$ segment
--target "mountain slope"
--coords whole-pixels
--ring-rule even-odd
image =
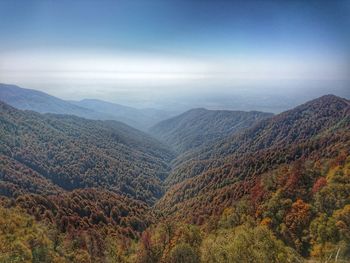
[[[216,213],[250,191],[261,174],[267,171],[276,169],[282,165],[291,163],[302,158],[319,160],[323,157],[335,157],[341,149],[349,153],[350,141],[350,101],[332,95],[328,95],[307,103],[269,119],[263,120],[251,128],[242,133],[234,135],[197,152],[183,156],[181,161],[168,178],[171,183],[182,182],[173,186],[159,202],[157,207],[167,214],[184,218],[194,218],[201,214],[209,215],[215,212]]]
[[[172,113],[166,111],[154,109],[138,109],[122,105],[94,99],[85,99],[80,101],[70,101],[75,105],[86,108],[99,113],[104,114],[107,116],[112,116],[112,120],[117,120],[125,123],[141,130],[146,130],[153,125],[158,122],[167,118],[171,117]]]
[[[14,85],[2,84],[0,82],[0,100],[16,108],[23,110],[30,110],[42,113],[49,113],[73,115],[90,119],[101,120],[112,120],[121,121],[131,126],[142,130],[146,130],[151,126],[158,122],[171,116],[172,114],[165,111],[153,109],[138,109],[134,108],[98,100],[66,101],[55,97],[40,91],[29,89],[25,89]]]
[[[262,120],[250,127],[231,134],[219,140],[180,155],[168,180],[170,188],[155,206],[149,206],[164,193],[162,184],[170,169],[169,165],[174,155],[163,145],[147,135],[124,124],[113,121],[94,121],[66,115],[43,114],[15,109],[0,101],[0,210],[3,236],[2,249],[5,253],[5,259],[17,257],[19,252],[31,251],[38,262],[53,262],[53,256],[60,257],[59,262],[173,262],[199,262],[199,258],[214,262],[218,260],[261,262],[302,262],[303,258],[313,260],[322,260],[337,256],[339,262],[349,262],[350,185],[350,104],[348,100],[328,95],[312,101],[284,113]]]
[[[88,109],[74,105],[64,100],[59,99],[53,96],[47,94],[43,92],[30,89],[25,89],[14,85],[2,84],[0,82],[0,100],[16,108],[23,110],[30,110],[42,113],[68,114],[93,119],[102,118],[103,116],[89,109]]]
[[[180,115],[167,120],[162,121],[151,128],[150,131],[153,136],[174,148],[177,152],[182,153],[218,140],[243,129],[249,127],[258,121],[272,116],[273,114],[253,111],[251,112],[234,111],[216,110],[209,110],[201,108],[190,110]]]
[[[43,115],[38,113],[18,110],[0,101],[0,143],[1,147],[0,152],[2,162],[14,164],[4,166],[0,174],[2,180],[21,187],[29,185],[23,182],[35,177],[35,181],[42,182],[47,181],[51,188],[55,186],[67,190],[91,187],[100,187],[141,200],[152,203],[163,194],[161,183],[169,171],[168,164],[173,157],[172,153],[166,149],[163,145],[147,135],[122,123],[114,121],[94,121],[72,116],[47,114]],[[23,167],[23,181],[17,171],[18,166]]]

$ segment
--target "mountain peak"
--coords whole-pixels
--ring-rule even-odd
[[[350,113],[350,101],[344,98],[339,97],[331,94],[328,94],[309,101],[305,103],[290,110],[284,112],[278,115],[276,115],[275,119],[283,119],[287,117],[290,117],[296,114],[301,118],[305,118],[305,114],[310,115],[309,118],[317,118],[324,117],[335,118],[343,116],[343,113]]]
[[[332,94],[327,94],[315,99],[304,104],[307,105],[320,105],[341,104],[345,106],[349,106],[350,105],[350,101],[344,98],[342,98]]]

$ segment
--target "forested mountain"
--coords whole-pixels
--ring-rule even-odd
[[[164,132],[164,141],[180,144],[178,152],[187,151],[177,156],[164,144],[142,132],[116,121],[95,121],[67,115],[43,114],[19,110],[0,102],[0,251],[0,262],[10,262],[14,258],[22,257],[30,262],[84,262],[163,263],[274,262],[279,263],[302,262],[307,259],[317,262],[348,262],[350,252],[350,101],[331,95],[326,95],[275,116],[256,112],[231,112],[196,109],[160,123],[156,127]]]
[[[193,254],[187,258],[201,257],[198,262],[246,262],[304,262],[297,255],[312,259],[316,262],[348,262],[350,255],[350,131],[350,102],[343,98],[327,95],[260,122],[242,133],[234,135],[197,152],[193,152],[185,156],[168,178],[170,184],[179,183],[172,186],[155,206],[171,222],[186,222],[201,226],[204,236],[199,246],[187,241],[188,248]],[[158,247],[166,257],[172,258],[167,249],[163,250]],[[162,231],[160,226],[152,235],[157,236],[157,231]],[[279,240],[276,244],[271,234]],[[291,250],[283,250],[285,245]],[[181,248],[173,248],[172,253]]]
[[[168,164],[174,155],[160,143],[143,133],[122,123],[114,121],[94,121],[72,116],[47,114],[43,115],[35,112],[21,111],[1,102],[0,107],[1,155],[2,161],[9,164],[1,167],[1,179],[16,184],[21,184],[31,186],[30,180],[43,182],[44,178],[51,184],[67,190],[90,187],[102,187],[117,193],[121,193],[151,203],[162,195],[161,181],[165,178],[169,170]],[[24,166],[22,175],[23,181],[20,180],[17,169]],[[41,184],[36,184],[39,192]]]
[[[112,120],[117,120],[125,123],[141,130],[146,130],[150,127],[159,122],[172,116],[175,113],[150,108],[142,109],[138,109],[104,101],[100,100],[92,99],[85,99],[80,101],[72,101],[70,102],[76,105],[82,107],[98,112],[107,116],[112,116]]]
[[[334,158],[343,150],[349,152],[350,135],[349,131],[350,125],[350,104],[348,100],[331,95],[327,95],[268,119],[263,120],[242,133],[234,135],[198,151],[179,157],[182,159],[174,169],[167,179],[170,184],[180,183],[170,188],[158,204],[159,208],[171,214],[181,210],[180,217],[190,218],[189,214],[198,219],[198,215],[203,213],[209,215],[232,203],[251,189],[259,176],[265,172],[274,170],[283,165],[289,164],[301,159],[311,159],[315,161],[327,157]]]
[[[0,100],[18,109],[35,111],[41,113],[49,113],[73,115],[90,119],[101,120],[115,120],[123,122],[131,126],[142,130],[146,130],[156,123],[166,118],[170,117],[173,113],[154,109],[138,109],[121,105],[98,100],[66,101],[36,90],[20,88],[20,87],[14,85],[2,84],[0,82]]]
[[[151,134],[157,138],[170,146],[175,150],[180,153],[202,146],[226,137],[252,125],[258,121],[272,116],[272,114],[252,111],[252,112],[217,110],[209,110],[202,108],[190,110],[178,116],[163,121],[157,124],[150,129]]]
[[[0,228],[0,262],[13,262],[13,258],[31,259],[35,262],[51,262],[58,257],[63,262],[87,262],[86,258],[98,262],[105,257],[106,246],[111,242],[126,242],[137,237],[156,219],[149,205],[163,195],[162,183],[169,171],[169,164],[174,155],[163,145],[146,134],[117,121],[95,121],[68,115],[42,114],[30,111],[21,111],[0,101],[0,216],[10,216],[9,221],[4,220],[8,227]],[[26,214],[33,216],[36,220],[45,223],[46,227],[36,226],[34,231],[42,231],[32,235],[18,233],[31,231],[32,218]],[[11,235],[24,250],[12,247],[13,243],[2,240],[3,236]],[[12,219],[17,226],[10,227]]]

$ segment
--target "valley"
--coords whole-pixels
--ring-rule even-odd
[[[165,0],[60,0],[0,0],[0,263],[350,263],[350,4],[350,0],[292,0],[286,1],[264,0]]]
[[[149,126],[133,117],[134,127],[143,126],[144,132],[132,127],[117,114],[109,120],[117,106],[98,101],[66,102],[49,95],[5,84],[5,89],[0,88],[0,185],[1,207],[0,248],[8,253],[0,257],[0,263],[18,255],[38,258],[38,262],[237,262],[301,262],[306,259],[322,260],[338,253],[339,262],[346,262],[349,256],[350,232],[350,100],[332,95],[326,95],[279,114],[221,110],[193,109]],[[40,236],[22,236],[16,232],[22,230],[43,233],[45,243]],[[15,231],[5,227],[14,218],[21,227]],[[6,241],[9,236],[23,247],[15,248],[12,241]],[[102,107],[105,111],[103,116],[93,115]]]

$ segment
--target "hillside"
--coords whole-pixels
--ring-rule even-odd
[[[2,84],[0,82],[0,100],[16,108],[23,110],[30,110],[42,113],[68,114],[93,119],[103,118],[103,116],[89,109],[77,106],[70,103],[40,91],[35,90],[31,89],[25,89],[14,85]]]
[[[198,215],[203,213],[207,216],[215,212],[218,213],[223,208],[249,191],[258,177],[265,172],[273,170],[285,164],[289,164],[301,159],[319,160],[326,157],[335,157],[342,150],[349,151],[350,104],[348,100],[331,95],[327,95],[260,122],[242,133],[234,135],[198,151],[180,157],[178,164],[167,179],[170,184],[179,183],[170,188],[158,204],[158,208],[169,214],[175,214],[183,218],[198,218]]]
[[[170,146],[179,153],[183,153],[189,150],[206,145],[226,137],[251,126],[255,123],[263,119],[271,117],[273,114],[251,111],[253,112],[216,110],[209,110],[201,108],[190,110],[178,116],[163,121],[157,124],[150,129],[150,133],[156,138]]]
[[[221,135],[211,142],[210,137],[196,148],[190,148],[173,162],[176,155],[165,145],[146,134],[117,121],[95,121],[67,115],[44,114],[18,110],[0,101],[0,234],[0,260],[6,261],[19,256],[37,262],[121,262],[125,263],[176,262],[276,262],[280,263],[303,262],[305,258],[319,263],[331,259],[335,262],[348,262],[350,254],[350,101],[328,94],[278,115],[251,122],[250,127],[233,126],[226,136]],[[214,127],[205,126],[205,120],[197,122],[192,118],[184,118],[173,125],[181,124],[184,130],[174,130],[187,137],[187,128],[194,127],[215,131]],[[218,120],[227,113],[221,113],[210,121],[221,127]],[[241,113],[237,119],[246,114],[250,116],[242,122],[254,119],[255,113]],[[186,113],[190,115],[204,110],[197,109]]]
[[[160,121],[171,116],[172,113],[160,110],[152,109],[138,109],[99,100],[66,101],[37,90],[29,89],[25,89],[14,85],[2,84],[0,82],[0,100],[16,108],[23,110],[30,110],[43,113],[65,114],[97,120],[114,120],[123,122],[137,129],[146,130],[151,126]]]
[[[0,102],[1,160],[8,164],[1,167],[1,179],[21,187],[35,188],[35,192],[45,192],[45,183],[53,189],[61,188],[67,190],[90,187],[102,187],[116,193],[121,193],[131,197],[151,203],[162,195],[161,181],[166,177],[169,170],[168,164],[174,155],[160,143],[143,133],[122,123],[114,121],[94,121],[72,116],[47,114],[43,115],[38,113],[18,110]],[[19,174],[18,169],[22,169],[23,173]],[[35,182],[33,187],[31,181]]]
[[[141,130],[146,130],[150,127],[159,122],[172,116],[173,113],[161,110],[153,109],[138,109],[114,103],[93,99],[85,99],[80,101],[71,101],[71,103],[84,108],[89,109],[95,112],[98,112],[107,116],[111,116],[111,119],[120,121],[125,123],[133,127],[137,128]]]
[[[126,246],[130,240],[136,240],[142,231],[155,221],[154,215],[150,209],[145,203],[102,189],[88,188],[90,189],[78,189],[70,192],[62,191],[58,193],[49,195],[27,194],[21,194],[15,199],[0,198],[0,262],[14,262],[14,258],[18,262],[105,262],[105,257],[113,257],[115,253],[122,246]]]

